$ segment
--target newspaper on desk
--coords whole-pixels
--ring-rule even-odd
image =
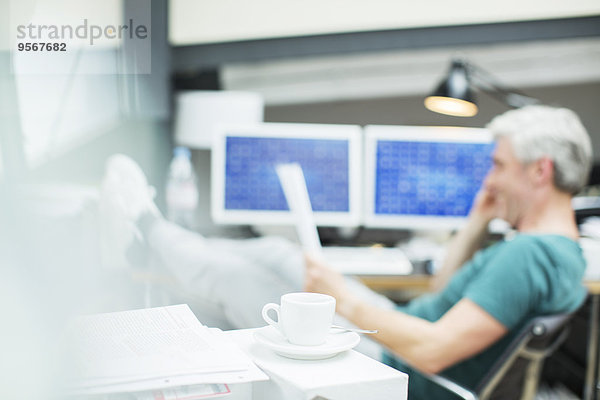
[[[164,307],[84,316],[76,318],[69,327],[67,337],[72,362],[70,366],[67,392],[73,394],[93,394],[142,391],[160,388],[200,384],[226,383],[242,383],[268,379],[236,345],[230,342],[218,331],[212,330],[200,323],[186,304]]]
[[[81,396],[85,400],[183,400],[206,400],[214,398],[223,399],[235,393],[225,384],[202,384],[200,385],[191,385],[179,387],[156,389],[136,392],[114,393]],[[79,396],[73,400],[80,400]]]

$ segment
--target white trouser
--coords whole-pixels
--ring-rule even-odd
[[[301,291],[304,285],[304,266],[302,253],[299,247],[280,237],[268,237],[238,240],[205,238],[199,234],[186,230],[161,218],[153,224],[147,236],[148,244],[158,260],[175,278],[180,286],[184,296],[199,319],[203,324],[224,329],[238,329],[265,326],[261,311],[264,304],[271,302],[279,303],[282,295],[286,293]],[[393,308],[394,304],[389,299],[372,291],[356,280],[348,278],[347,283],[366,301],[384,308]],[[379,358],[381,348],[363,337],[359,350],[375,358]],[[340,316],[336,316],[336,324],[348,326],[351,325]]]

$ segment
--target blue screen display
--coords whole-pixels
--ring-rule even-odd
[[[295,162],[300,164],[304,174],[313,211],[332,212],[348,212],[350,207],[349,202],[349,144],[348,140],[327,139],[274,138],[262,137],[244,137],[228,136],[226,140],[225,197],[225,210],[254,210],[285,211],[289,209],[275,169],[278,164]]]
[[[377,144],[375,202],[375,215],[384,215],[453,216],[458,217],[466,216],[491,164],[492,143],[421,142],[411,141],[379,140]]]

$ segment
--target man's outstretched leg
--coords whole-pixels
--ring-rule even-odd
[[[269,302],[279,303],[282,294],[304,290],[304,260],[300,248],[285,239],[274,237],[238,240],[205,238],[201,235],[187,230],[165,220],[159,212],[152,199],[153,191],[149,187],[145,177],[138,165],[126,156],[117,155],[109,158],[103,190],[103,202],[116,210],[123,229],[130,229],[133,233],[121,236],[130,238],[129,249],[136,247],[152,254],[176,280],[185,296],[195,301],[200,307],[192,307],[201,322],[224,329],[257,327],[266,325],[261,316],[262,307]],[[383,307],[394,307],[389,299],[373,292],[355,280],[349,279],[356,292],[368,301]],[[377,359],[382,348],[364,337],[358,350]],[[347,321],[336,315],[336,324],[349,325]]]
[[[153,193],[142,171],[134,161],[123,155],[115,155],[108,160],[102,191],[102,207],[110,211],[110,218],[106,222],[112,224],[120,237],[122,252],[138,253],[136,258],[141,259],[140,252],[146,252],[156,257],[167,272],[175,278],[185,296],[190,298],[198,305],[195,309],[201,322],[203,315],[209,321],[226,320],[227,324],[220,324],[225,328],[245,328],[265,325],[259,312],[266,302],[278,302],[281,295],[293,291],[298,291],[302,289],[303,261],[299,249],[283,239],[273,238],[250,239],[245,241],[222,239],[207,239],[196,233],[184,229],[165,220],[152,200]]]

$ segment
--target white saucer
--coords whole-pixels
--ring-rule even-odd
[[[289,358],[305,360],[314,360],[330,358],[340,353],[353,348],[360,342],[360,337],[357,333],[353,332],[330,333],[327,338],[324,344],[316,346],[302,346],[289,343],[277,329],[269,325],[259,329],[253,333],[256,341],[274,351],[280,355]]]

